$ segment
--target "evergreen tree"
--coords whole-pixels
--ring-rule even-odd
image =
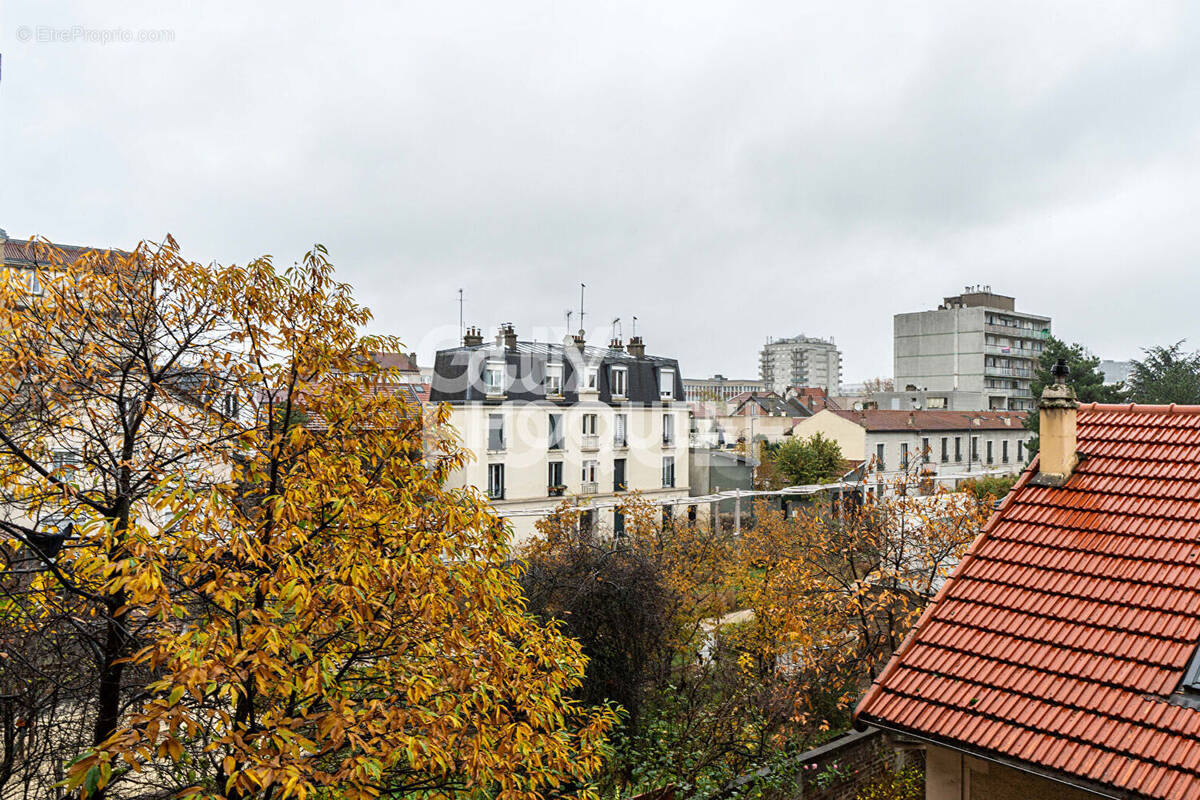
[[[1183,340],[1172,345],[1144,348],[1145,359],[1133,361],[1130,376],[1130,399],[1136,403],[1157,404],[1200,404],[1200,352],[1189,353],[1183,350]]]

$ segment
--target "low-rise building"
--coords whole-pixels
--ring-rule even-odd
[[[511,325],[504,326],[493,342],[484,343],[478,329],[469,329],[462,346],[437,352],[429,400],[451,404],[450,422],[475,458],[453,479],[458,485],[477,487],[512,524],[514,540],[520,542],[534,535],[534,520],[553,511],[564,499],[582,506],[605,506],[585,515],[585,521],[621,532],[624,520],[611,507],[629,492],[636,491],[652,501],[681,500],[689,495],[688,416],[678,362],[672,358],[646,355],[641,337],[632,337],[627,347],[615,340],[606,348],[588,347],[580,334],[561,344],[519,341]]]
[[[862,463],[883,482],[907,474],[944,474],[1017,472],[1024,466],[1032,433],[1024,428],[1025,414],[1020,412],[970,412],[825,409],[797,423],[790,432],[793,437],[806,438],[819,434],[838,443],[846,460]]]
[[[806,395],[796,387],[791,387],[786,394],[771,392],[747,392],[724,401],[691,404],[693,443],[707,447],[732,446],[738,442],[782,442],[798,420],[812,415],[812,408],[824,407],[826,401],[822,389]]]
[[[692,496],[697,497],[733,490],[753,491],[754,486],[754,471],[760,462],[747,454],[725,449],[713,449],[702,447],[693,447],[689,455],[689,486]],[[728,513],[734,510],[736,501],[727,499],[716,502],[716,508],[708,508],[710,513]]]
[[[881,728],[926,751],[926,799],[941,800],[1140,798],[1183,800],[1200,796],[1200,566],[1200,406],[1076,405],[1068,387],[1060,382],[1042,394],[1041,450],[858,706],[855,724]]]
[[[753,392],[762,392],[765,388],[765,381],[754,379],[730,379],[718,374],[706,379],[685,378],[683,382],[685,398],[688,402],[728,401],[738,395]]]

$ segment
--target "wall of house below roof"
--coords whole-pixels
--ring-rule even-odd
[[[862,426],[827,410],[823,410],[811,417],[800,421],[793,429],[793,436],[799,439],[808,438],[819,433],[825,438],[835,441],[841,449],[842,457],[849,460],[860,461],[869,457],[866,446],[866,431]]]
[[[756,440],[765,440],[772,443],[783,441],[799,418],[790,416],[720,416],[715,419],[715,428],[722,431],[725,444],[732,444],[744,437],[748,442],[752,437]]]
[[[613,501],[615,460],[624,458],[627,491],[640,491],[650,500],[689,496],[688,410],[681,404],[653,407],[634,404],[616,406],[595,401],[570,405],[548,403],[459,404],[451,406],[450,425],[459,432],[464,447],[475,457],[449,480],[450,487],[473,486],[487,494],[489,464],[504,464],[505,496],[492,502],[499,512],[534,509],[548,514],[563,500]],[[561,462],[564,498],[548,497],[549,462]],[[504,446],[500,451],[488,451],[490,416],[497,415],[502,419]],[[513,537],[517,543],[533,535],[533,517],[512,517]],[[595,492],[583,495],[583,462],[596,461]],[[550,415],[561,416],[562,448],[549,449]],[[626,414],[626,447],[618,447],[614,440],[616,414]],[[675,486],[662,486],[664,457],[674,457]],[[584,415],[596,414],[596,434],[587,436],[583,433]],[[665,420],[672,420],[672,444],[663,443]],[[599,522],[611,524],[612,510],[602,513]]]
[[[1002,765],[967,756],[945,748],[930,746],[926,752],[926,800],[1035,800],[1041,798],[1052,798],[1056,800],[1094,800],[1103,796],[1082,790]]]

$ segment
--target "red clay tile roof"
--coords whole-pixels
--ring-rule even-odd
[[[1025,417],[1025,412],[924,410],[883,410],[871,409],[858,411],[829,408],[829,412],[864,426],[868,431],[933,430],[989,430],[1021,428]]]
[[[1064,488],[1046,488],[1029,483],[1037,462],[1022,477],[857,709],[856,719],[991,756],[1016,760],[1024,767],[1137,796],[1167,799],[1200,797],[1200,709],[1166,701],[1178,689],[1200,637],[1200,406],[1179,407],[1083,405],[1078,414],[1078,451],[1086,455]]]
[[[391,369],[403,372],[419,372],[415,353],[391,352],[372,352],[371,357],[378,366],[385,369]]]
[[[71,263],[90,250],[94,249],[119,255],[124,255],[123,251],[116,250],[108,251],[104,248],[92,248],[74,245],[50,244],[40,241],[4,239],[0,252],[0,261],[6,264],[17,266],[49,263],[52,249],[61,251],[61,257],[66,263]]]

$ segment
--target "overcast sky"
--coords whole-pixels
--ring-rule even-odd
[[[843,350],[845,381],[892,374],[892,314],[935,307],[940,298],[977,282],[1017,297],[1017,308],[1053,316],[1055,333],[1113,359],[1138,356],[1138,347],[1186,338],[1195,349],[1200,256],[1200,18],[1185,2],[1067,3],[628,2],[218,3],[5,2],[0,6],[1,224],[13,238],[39,234],[66,243],[119,246],[171,232],[193,259],[242,262],[268,252],[287,265],[315,241],[327,245],[342,277],[375,312],[374,330],[402,336],[424,362],[458,336],[457,289],[464,289],[466,320],[490,332],[510,320],[523,338],[560,338],[584,280],[589,341],[608,340],[611,319],[620,316],[627,339],[634,314],[650,352],[679,357],[686,375],[753,376],[765,337],[802,333],[835,338]],[[89,42],[115,29],[130,42]]]

